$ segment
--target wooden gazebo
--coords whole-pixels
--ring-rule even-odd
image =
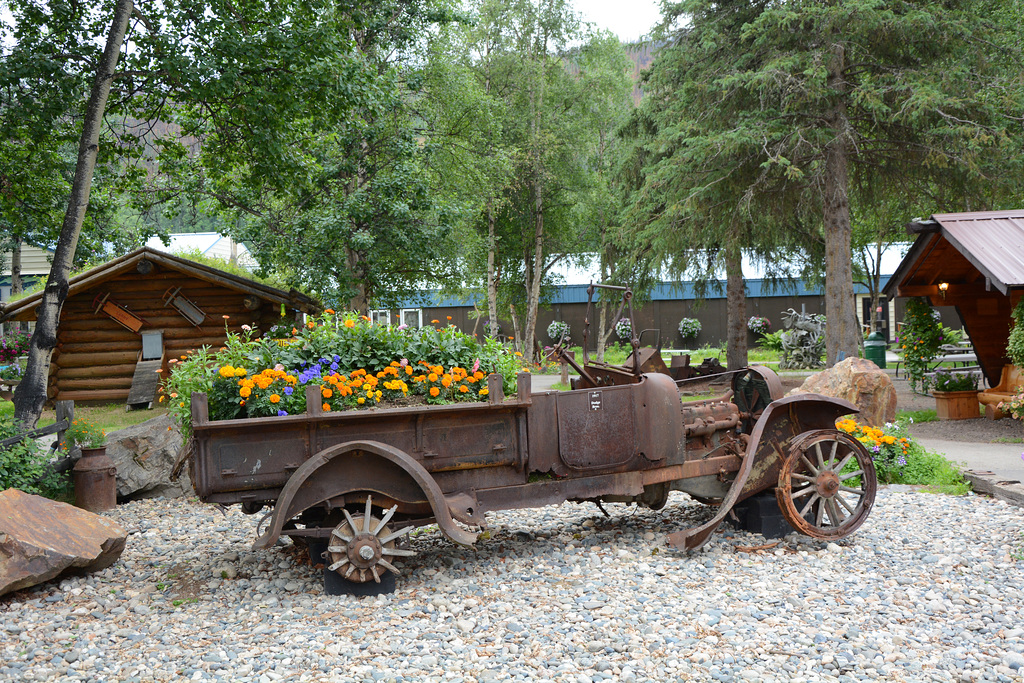
[[[160,371],[166,372],[169,360],[200,346],[222,347],[228,330],[238,332],[242,325],[255,325],[265,330],[284,314],[291,318],[300,313],[317,313],[322,309],[317,301],[294,290],[285,291],[225,271],[145,247],[72,277],[58,325],[57,342],[51,361],[48,394],[49,399],[100,402],[126,401],[131,406],[146,406],[154,400]],[[43,292],[38,292],[0,308],[0,320],[33,321]]]
[[[1006,348],[1011,322],[1010,313],[1024,292],[1024,210],[935,214],[930,219],[914,221],[907,225],[907,232],[918,237],[884,289],[888,297],[927,297],[933,306],[955,306],[973,343],[979,364],[990,384],[998,383],[1002,367],[1008,363]]]

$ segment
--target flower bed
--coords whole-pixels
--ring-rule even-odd
[[[306,412],[306,387],[317,386],[324,411],[356,410],[416,403],[436,404],[487,400],[487,374],[501,374],[505,395],[515,395],[517,374],[523,369],[518,355],[490,337],[481,343],[453,327],[412,329],[373,324],[366,316],[327,314],[291,329],[292,338],[278,339],[258,336],[258,331],[244,325],[242,335],[229,333],[225,347],[217,351],[206,348],[171,361],[171,373],[161,390],[169,411],[186,437],[191,433],[191,410],[188,398],[194,391],[208,394],[210,420],[284,416]]]
[[[928,451],[910,437],[906,423],[898,420],[887,424],[881,429],[861,424],[849,417],[836,422],[836,428],[851,435],[865,445],[874,462],[878,481],[882,484],[908,484],[936,486],[944,492],[962,494],[968,491],[969,487],[958,470],[947,460],[939,454]]]

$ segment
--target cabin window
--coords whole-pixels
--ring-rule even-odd
[[[413,309],[402,309],[401,316],[402,324],[406,325],[410,328],[417,328],[422,327],[422,309],[418,308]]]
[[[370,315],[371,321],[376,324],[387,325],[391,323],[390,310],[384,309],[379,309],[377,310],[371,310]]]

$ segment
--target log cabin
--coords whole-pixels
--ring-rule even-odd
[[[266,330],[283,316],[294,319],[323,310],[318,301],[295,290],[287,291],[180,257],[144,247],[73,277],[58,325],[57,344],[51,359],[48,399],[93,403],[125,402],[131,407],[147,407],[155,398],[159,378],[166,376],[169,360],[204,346],[219,347],[224,344],[228,331],[239,332],[244,324]],[[0,320],[35,321],[42,291],[5,305],[0,310]]]

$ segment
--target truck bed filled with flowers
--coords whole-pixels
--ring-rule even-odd
[[[522,370],[520,355],[494,339],[479,340],[457,330],[454,326],[414,328],[374,324],[367,317],[350,314],[335,315],[330,309],[323,315],[301,324],[275,326],[265,334],[244,325],[242,334],[229,334],[225,346],[218,350],[204,348],[173,361],[160,398],[187,438],[191,433],[190,394],[200,391],[208,395],[210,420],[285,416],[307,412],[307,387],[316,387],[323,412],[367,409],[415,404],[436,404],[488,400],[487,375],[501,374],[505,396],[516,393],[516,374]]]

